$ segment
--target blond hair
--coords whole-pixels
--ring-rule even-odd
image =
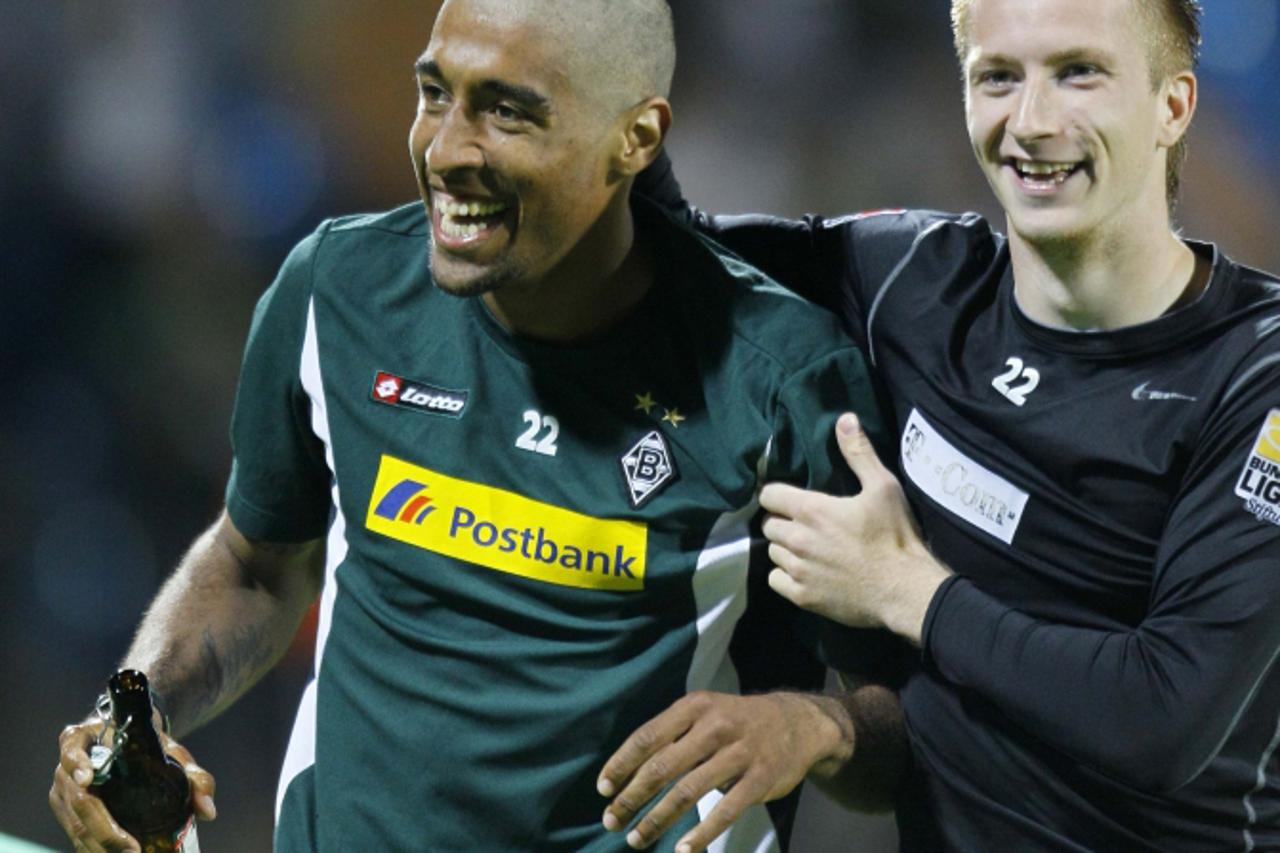
[[[1200,23],[1202,8],[1199,0],[1131,0],[1134,9],[1140,17],[1143,31],[1147,36],[1148,61],[1153,89],[1157,88],[1171,76],[1195,68],[1198,64],[1201,41]],[[951,21],[955,48],[962,67],[969,49],[969,31],[971,11],[976,0],[951,0]],[[1186,158],[1186,139],[1185,134],[1168,152],[1166,175],[1166,189],[1170,211],[1174,208],[1180,189],[1180,173]]]

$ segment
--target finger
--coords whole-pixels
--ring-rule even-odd
[[[210,773],[193,762],[182,764],[191,785],[191,798],[195,814],[202,820],[210,821],[216,818],[217,811],[213,796],[216,785],[214,778]]]
[[[851,413],[845,413],[838,419],[836,427],[837,442],[848,465],[865,489],[870,483],[882,481],[893,476],[880,461],[870,440],[862,428],[857,416]]]
[[[797,577],[806,559],[811,559],[820,548],[822,531],[831,526],[830,515],[821,515],[826,510],[825,503],[837,511],[844,511],[848,500],[815,494],[808,518],[804,521],[781,520],[770,516],[761,529],[769,543],[768,552],[773,564]]]
[[[199,765],[187,749],[167,735],[162,735],[165,750],[182,765],[191,786],[191,798],[195,814],[202,820],[212,820],[216,818],[217,812],[213,797],[216,789],[216,782],[214,776]]]
[[[772,590],[794,604],[801,607],[805,606],[802,602],[807,600],[804,594],[804,588],[790,575],[782,569],[776,568],[769,572],[767,579],[768,584]]]
[[[637,813],[666,786],[675,783],[672,790],[685,791],[684,781],[687,773],[705,759],[711,750],[696,743],[679,741],[654,755],[639,768],[634,777],[606,808],[603,822],[608,830],[617,831],[628,825]],[[661,832],[652,835],[648,832],[643,832],[646,837],[656,838]]]
[[[798,556],[785,546],[777,543],[772,543],[768,546],[767,553],[769,558],[776,568],[780,569],[793,577],[793,579],[798,579],[798,570],[800,562]]]
[[[761,507],[771,514],[789,519],[797,517],[808,493],[804,490],[790,484],[778,482],[767,483],[761,490],[759,501]]]
[[[59,768],[55,775],[55,791],[51,793],[51,803],[55,797],[60,804],[54,807],[55,815],[69,835],[92,851],[140,851],[137,842],[117,824],[101,801],[89,791],[79,786]]]
[[[771,542],[784,545],[788,545],[798,533],[800,525],[789,518],[771,514],[767,514],[762,522],[761,529],[764,536]]]
[[[55,769],[54,780],[49,791],[48,798],[49,804],[56,820],[70,839],[76,851],[93,851],[93,853],[100,853],[101,847],[97,842],[80,840],[87,834],[84,826],[64,798],[63,789],[67,784],[67,775],[60,765]]]
[[[82,724],[67,726],[59,735],[59,765],[76,784],[84,789],[92,782],[93,773],[88,751],[96,736],[96,730],[88,725]]]
[[[601,796],[612,797],[629,781],[636,770],[660,750],[686,733],[693,723],[695,717],[691,712],[690,696],[686,696],[633,732],[605,763],[597,780],[597,789]]]
[[[702,798],[715,789],[731,784],[743,771],[740,761],[721,752],[712,758],[681,776],[666,793],[636,824],[629,833],[626,840],[629,846],[640,850],[654,843],[677,821],[698,803]]]
[[[675,847],[675,853],[700,853],[722,834],[754,803],[764,801],[768,792],[768,786],[752,776],[746,776],[731,787],[706,817],[678,841]]]
[[[77,788],[70,796],[70,806],[82,829],[77,838],[91,850],[114,851],[140,851],[140,847],[134,839],[119,826],[111,816],[103,803],[93,795]]]

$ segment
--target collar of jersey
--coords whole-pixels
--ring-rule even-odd
[[[1003,310],[1012,314],[1017,325],[1024,334],[1041,347],[1085,357],[1104,358],[1130,357],[1166,349],[1173,345],[1189,342],[1208,330],[1218,307],[1229,290],[1229,280],[1235,267],[1213,244],[1187,240],[1187,245],[1199,255],[1211,258],[1212,269],[1209,282],[1204,291],[1194,302],[1175,311],[1146,322],[1111,330],[1079,331],[1046,326],[1027,316],[1017,304],[1014,293],[1011,265],[1007,266],[1001,284],[999,297]]]
[[[608,360],[641,355],[647,329],[652,329],[653,317],[656,313],[656,294],[660,289],[661,279],[656,279],[653,285],[632,312],[598,336],[569,343],[557,343],[533,339],[513,333],[498,322],[482,298],[470,298],[470,314],[483,334],[510,355],[523,361],[579,363],[589,369],[601,359]]]
[[[643,359],[646,346],[651,345],[654,333],[664,323],[664,311],[674,309],[672,294],[666,293],[676,272],[672,267],[665,236],[649,210],[635,210],[637,228],[644,228],[652,238],[654,282],[634,309],[618,322],[595,337],[570,343],[554,343],[527,338],[513,333],[500,323],[481,298],[469,299],[472,316],[483,333],[511,356],[526,362],[559,362],[589,370],[598,370],[602,362],[620,359]]]

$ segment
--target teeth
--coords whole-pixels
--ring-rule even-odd
[[[1070,163],[1050,163],[1019,160],[1016,165],[1019,171],[1025,174],[1036,175],[1049,175],[1061,172],[1070,172],[1075,168],[1076,164]]]
[[[441,215],[441,230],[445,235],[456,238],[474,237],[485,229],[482,224],[458,222],[459,217],[493,216],[506,210],[508,206],[502,202],[461,202],[438,194],[434,199],[434,205]]]
[[[450,237],[461,238],[475,236],[481,232],[482,226],[474,223],[466,224],[460,223],[451,217],[446,216],[441,218],[441,231]]]
[[[447,217],[472,216],[490,216],[505,210],[507,205],[501,202],[459,202],[446,198],[437,197],[436,205],[442,214]]]

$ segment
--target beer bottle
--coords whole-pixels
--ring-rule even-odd
[[[105,705],[109,705],[109,713],[100,705],[99,712],[108,723],[105,733],[107,741],[91,748],[91,761],[96,774],[89,790],[102,801],[118,824],[138,841],[144,853],[198,853],[199,849],[192,807],[189,781],[181,765],[164,752],[153,722],[153,706],[146,676],[135,670],[123,669],[109,680]]]

